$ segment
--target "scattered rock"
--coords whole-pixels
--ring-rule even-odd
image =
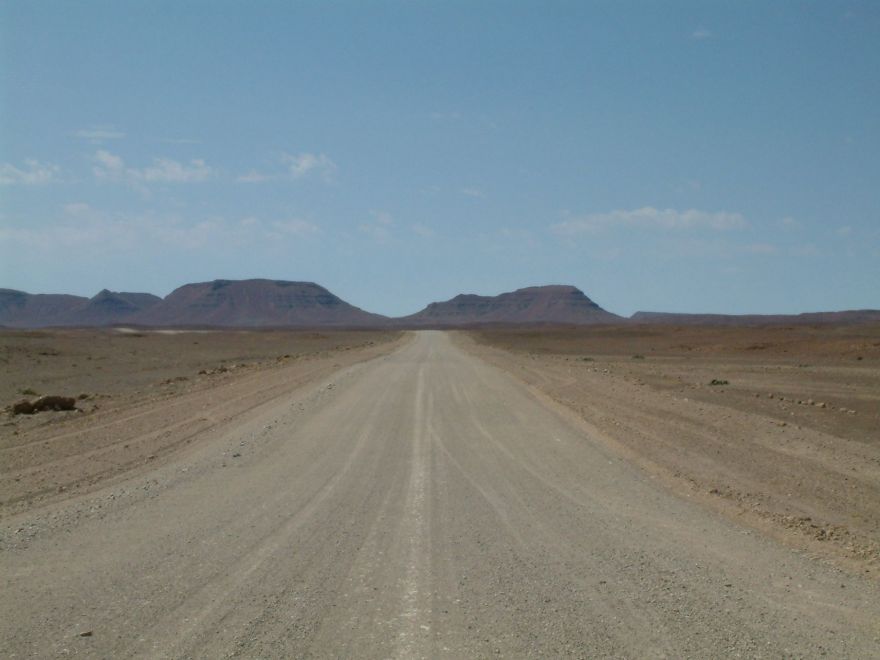
[[[93,636],[93,632],[92,630],[89,630],[81,632],[79,634],[80,637],[89,637]]]
[[[203,369],[198,372],[199,375],[212,375],[229,372],[229,368],[222,365],[214,369]]]
[[[729,385],[729,380],[712,379],[709,383],[710,386],[718,386]]]
[[[12,414],[15,415],[25,414],[28,415],[33,414],[36,412],[31,402],[27,400],[22,400],[12,405]]]
[[[71,397],[56,396],[53,395],[40,397],[33,401],[22,400],[12,405],[12,415],[26,414],[28,415],[50,410],[57,411],[75,410],[76,399]]]
[[[56,396],[44,396],[37,399],[32,403],[36,411],[43,411],[52,410],[56,411],[73,410],[75,409],[76,400],[72,397]]]

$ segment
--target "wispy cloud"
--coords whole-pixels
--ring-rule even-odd
[[[305,220],[297,218],[281,221],[276,221],[271,224],[272,229],[277,233],[290,236],[303,236],[315,234],[319,231],[318,226]]]
[[[485,192],[480,189],[473,187],[465,187],[460,190],[461,194],[471,197],[476,198],[486,198]]]
[[[795,229],[800,228],[801,224],[793,217],[789,216],[785,216],[779,221],[781,225],[789,229]]]
[[[207,250],[214,253],[245,248],[293,246],[292,241],[318,234],[320,229],[312,223],[299,219],[264,222],[253,216],[237,220],[215,217],[190,220],[176,216],[152,213],[128,214],[110,214],[83,204],[77,204],[65,209],[65,216],[51,223],[19,227],[0,227],[0,246],[13,250],[23,249],[49,254],[62,253],[74,247],[79,250],[78,256],[97,256],[110,253],[131,252],[141,254],[146,250],[157,250],[163,253],[168,250],[200,251]]]
[[[706,40],[710,39],[714,37],[714,35],[711,31],[704,27],[700,26],[692,32],[691,37],[696,40]]]
[[[122,158],[105,150],[99,150],[94,157],[93,174],[100,180],[120,182],[127,182],[133,184],[166,183],[183,183],[204,182],[214,177],[217,173],[201,159],[194,159],[187,163],[182,163],[178,161],[166,158],[156,158],[151,165],[143,168],[131,168],[126,166]]]
[[[552,232],[564,236],[571,236],[586,233],[596,233],[604,230],[618,228],[635,228],[678,231],[690,229],[705,229],[720,231],[746,228],[749,224],[740,213],[720,212],[710,212],[693,209],[681,211],[673,209],[657,209],[652,206],[631,210],[617,210],[606,213],[597,213],[578,216],[567,214],[565,220],[552,226]]]
[[[381,210],[376,210],[369,212],[373,219],[371,222],[360,224],[359,231],[370,237],[374,240],[381,243],[387,242],[391,238],[394,221],[392,216],[389,212]]]
[[[247,173],[236,177],[236,181],[240,183],[259,183],[267,181],[273,178],[269,175],[257,172],[256,170],[252,170]]]
[[[131,170],[143,180],[149,182],[172,182],[176,183],[195,182],[202,182],[211,178],[214,174],[213,170],[202,159],[193,159],[186,165],[172,159],[154,159],[154,165],[140,170]]]
[[[126,134],[112,126],[92,126],[92,127],[80,129],[71,133],[74,137],[88,141],[92,143],[97,144],[110,140],[116,140],[124,138]]]
[[[287,165],[290,178],[297,179],[313,173],[319,175],[326,180],[330,180],[335,173],[337,168],[335,163],[327,156],[323,154],[302,153],[293,155],[284,153],[281,161]]]
[[[199,144],[202,142],[199,140],[187,138],[177,138],[163,137],[158,139],[159,142],[170,144],[187,145]]]
[[[60,168],[56,164],[44,163],[34,159],[26,159],[21,167],[17,167],[9,163],[0,164],[0,185],[41,185],[56,181],[60,172]]]
[[[282,153],[280,161],[286,168],[284,172],[266,173],[253,169],[235,178],[238,183],[261,183],[269,181],[295,180],[311,176],[318,176],[328,183],[332,181],[338,167],[331,158],[322,153],[317,154],[306,152],[296,154]]]

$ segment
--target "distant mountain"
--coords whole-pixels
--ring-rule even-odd
[[[260,279],[245,280],[219,280],[184,285],[175,290],[159,303],[131,318],[131,323],[154,326],[214,326],[237,327],[327,326],[373,326],[388,323],[386,317],[366,312],[344,301],[317,284],[306,282],[295,282]]]
[[[88,299],[83,297],[63,294],[31,294],[20,291],[8,289],[0,289],[0,325],[11,327],[39,327],[57,325],[65,325],[73,312],[87,303]]]
[[[828,312],[805,313],[789,315],[735,315],[650,312],[638,311],[629,318],[631,322],[646,324],[700,325],[743,325],[798,324],[804,325],[833,323],[838,324],[880,322],[880,310],[865,309]]]
[[[0,325],[10,327],[83,326],[96,326],[122,322],[136,314],[160,302],[161,298],[151,294],[139,293],[112,292],[105,289],[91,299],[79,296],[59,294],[29,294],[25,292],[6,289],[0,289]]]
[[[84,304],[73,311],[68,324],[75,325],[99,326],[123,322],[143,312],[162,302],[161,298],[152,294],[144,293],[114,292],[104,289]]]
[[[483,296],[471,294],[461,294],[447,301],[431,303],[423,311],[396,320],[403,325],[428,326],[447,326],[501,323],[519,324],[528,323],[592,324],[624,322],[622,318],[604,310],[575,287],[564,285],[550,285],[525,288],[495,296]]]
[[[367,312],[351,305],[315,283],[260,279],[218,280],[183,285],[163,299],[148,293],[113,292],[105,289],[91,298],[61,294],[32,294],[10,289],[0,289],[0,327],[22,328],[107,326],[124,324],[145,326],[260,327],[445,327],[493,324],[560,324],[579,325],[626,323],[696,325],[838,324],[880,322],[880,310],[858,310],[781,315],[684,314],[640,311],[628,319],[605,311],[574,286],[554,285],[530,287],[494,296],[461,294],[447,301],[432,303],[416,314],[399,318],[391,318]]]

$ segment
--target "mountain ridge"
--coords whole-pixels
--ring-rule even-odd
[[[240,280],[222,279],[184,284],[163,298],[148,293],[103,291],[90,298],[66,294],[31,294],[17,290],[0,288],[0,327],[18,328],[65,327],[95,327],[121,325],[152,327],[221,327],[260,328],[283,327],[355,327],[440,328],[488,325],[527,325],[550,324],[579,325],[606,324],[743,325],[849,323],[880,322],[880,310],[867,309],[795,314],[753,314],[741,315],[673,313],[640,311],[627,318],[606,311],[575,286],[556,284],[526,287],[492,296],[462,293],[444,301],[433,302],[414,314],[394,318],[372,313],[350,304],[316,283],[256,278]]]
[[[526,287],[494,296],[483,296],[475,294],[460,294],[446,301],[430,303],[422,310],[414,314],[396,319],[399,324],[419,326],[434,326],[475,325],[505,323],[553,323],[588,324],[625,322],[623,318],[603,309],[573,285],[550,285]]]

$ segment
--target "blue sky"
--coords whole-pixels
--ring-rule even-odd
[[[875,2],[271,2],[7,2],[0,5],[0,287],[92,295],[102,288],[165,294],[184,282],[251,276],[316,281],[356,305],[385,314],[406,314],[461,292],[492,294],[543,283],[573,283],[610,311],[785,312],[880,307],[880,5]]]

